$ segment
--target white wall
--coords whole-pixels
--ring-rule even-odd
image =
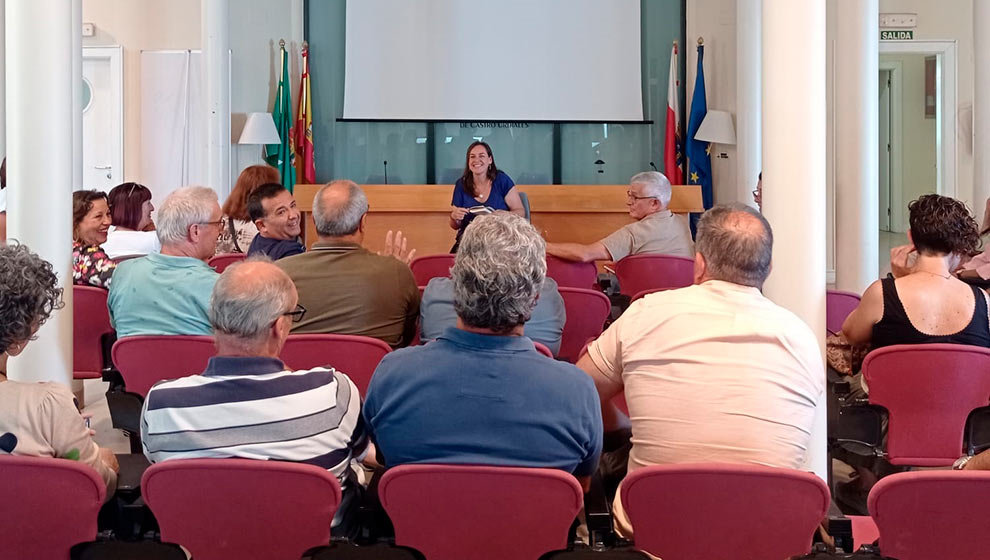
[[[141,50],[186,49],[201,49],[201,0],[83,0],[83,21],[95,24],[96,37],[84,38],[84,46],[121,45],[124,53],[124,143],[125,181],[141,181],[140,119],[140,54]],[[293,84],[299,83],[299,55],[303,34],[303,0],[236,0],[230,3],[230,18],[232,143],[237,141],[247,112],[270,111],[278,78],[278,39],[285,38],[289,52]],[[232,182],[243,167],[261,162],[260,146],[240,146],[233,144],[231,152]],[[292,93],[294,107],[298,91],[294,84]]]

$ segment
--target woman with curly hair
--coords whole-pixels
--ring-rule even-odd
[[[62,293],[51,265],[22,245],[0,243],[0,436],[3,440],[0,454],[74,459],[89,465],[97,471],[107,485],[109,499],[116,485],[118,463],[112,451],[97,446],[76,407],[72,393],[66,386],[56,383],[30,383],[6,380],[7,357],[19,355],[52,312],[62,307]]]
[[[217,240],[216,253],[246,253],[253,239],[258,233],[258,229],[250,217],[247,206],[247,200],[256,188],[263,184],[280,182],[280,176],[277,169],[268,165],[253,165],[246,168],[240,173],[233,190],[222,207],[223,219],[220,235]]]
[[[107,195],[99,190],[82,190],[73,192],[73,283],[81,285],[87,285],[109,289],[116,264],[107,254],[102,246],[107,240],[111,219]]]
[[[990,347],[990,319],[988,315],[988,297],[985,292],[956,278],[952,273],[963,259],[976,252],[979,241],[979,231],[976,221],[963,203],[951,198],[930,193],[909,204],[909,244],[891,250],[891,276],[875,282],[867,288],[858,307],[849,315],[843,325],[842,333],[852,343],[870,343],[875,348],[897,344],[954,343]]]

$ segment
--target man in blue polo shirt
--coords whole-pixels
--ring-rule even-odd
[[[409,463],[472,464],[557,468],[572,473],[585,484],[596,468],[602,445],[602,424],[596,390],[591,380],[573,365],[541,356],[523,334],[524,324],[530,317],[546,274],[545,243],[532,225],[507,211],[476,218],[465,230],[452,272],[457,326],[449,328],[433,343],[394,351],[383,359],[370,382],[363,413],[387,467]]]

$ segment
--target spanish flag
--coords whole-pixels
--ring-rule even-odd
[[[302,71],[299,89],[299,101],[297,115],[293,132],[295,141],[294,145],[299,165],[299,175],[302,182],[312,184],[316,182],[315,169],[310,81],[308,66],[308,42],[304,41],[302,51]]]

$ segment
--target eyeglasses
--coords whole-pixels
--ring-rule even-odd
[[[223,220],[222,218],[216,221],[198,222],[199,225],[214,225],[218,227],[219,227],[223,224]]]
[[[634,194],[630,191],[627,191],[627,198],[630,200],[654,199],[658,199],[657,198],[656,196],[638,196]]]
[[[286,316],[290,316],[293,323],[300,323],[306,313],[306,309],[301,305],[297,304],[293,310],[282,313],[281,315]]]

